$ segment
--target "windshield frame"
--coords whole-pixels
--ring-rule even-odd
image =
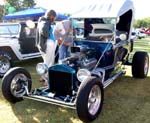
[[[103,23],[94,22],[96,23],[89,23],[94,25],[91,26],[95,25],[94,26],[100,25],[98,26],[101,27],[101,26],[104,27],[104,31],[109,31],[106,29],[109,28],[108,29],[111,28],[112,28],[111,32],[112,31],[110,35],[113,37],[111,38],[110,38],[109,42],[111,42],[115,43],[115,38],[114,40],[115,35],[117,20],[118,22],[117,18],[112,17],[110,18],[106,17],[108,18],[70,18],[72,19],[72,23],[74,30],[76,30],[76,32],[74,34],[74,40],[78,40],[83,41],[81,40],[86,41],[84,40],[91,41],[96,41],[107,42],[99,39],[100,40],[93,39],[95,38],[91,39],[87,39],[84,34],[85,34],[85,27],[84,29],[85,25],[85,20],[88,19],[95,19],[95,20],[97,19],[97,21],[100,21],[104,19],[106,20],[109,19],[108,20],[110,19],[114,21],[111,23],[105,23],[107,22]],[[77,29],[79,28],[79,31],[81,31],[82,35],[78,35],[78,33],[76,29]],[[106,36],[108,34],[103,33],[102,35]],[[81,20],[82,21],[77,22],[79,21],[77,20]],[[78,27],[78,22],[80,25]],[[96,34],[94,36],[98,35],[100,34]],[[106,26],[108,25],[108,27]],[[103,29],[102,27],[101,29]]]

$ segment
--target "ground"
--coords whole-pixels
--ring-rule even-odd
[[[99,116],[93,123],[142,123],[140,122],[146,123],[150,123],[150,88],[149,90],[150,84],[150,73],[148,74],[148,78],[144,79],[138,79],[132,78],[131,71],[131,67],[126,67],[127,71],[125,75],[120,77],[116,80],[109,86],[105,89],[105,95],[104,104],[102,112]],[[6,101],[3,97],[1,91],[1,84],[0,85],[0,123],[82,123],[78,118],[76,113],[75,110],[74,110],[63,108],[49,104],[44,103],[26,99],[23,101],[15,104],[11,104]],[[29,70],[32,75],[33,83],[34,87],[44,84],[38,81],[40,77],[36,75],[35,68],[36,64],[42,60],[40,58],[36,59],[35,59],[21,62],[17,63],[17,66],[22,66]],[[146,51],[150,53],[150,38],[145,38],[145,39],[134,41],[136,42],[134,47],[135,51],[140,49]],[[1,79],[0,82],[1,83]]]

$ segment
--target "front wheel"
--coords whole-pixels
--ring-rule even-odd
[[[4,76],[2,80],[2,91],[3,95],[9,102],[14,103],[22,100],[24,95],[28,94],[27,93],[27,88],[29,92],[30,92],[32,84],[31,77],[29,73],[24,69],[20,67],[15,67],[17,68],[13,68],[8,71]]]
[[[103,86],[102,85],[101,80],[95,77],[89,77],[86,81],[82,82],[79,88],[78,94],[77,97],[76,107],[77,109],[77,113],[81,121],[82,120],[84,122],[90,122],[97,118],[97,117],[99,114],[101,112],[104,98]]]
[[[148,72],[149,68],[149,57],[147,53],[145,52],[136,52],[133,57],[132,66],[132,73],[133,77],[138,78],[143,78],[147,77]]]

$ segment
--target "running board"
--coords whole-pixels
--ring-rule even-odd
[[[109,85],[118,77],[123,74],[125,74],[125,71],[121,71],[115,75],[111,78],[106,81],[104,81],[104,88],[105,88]]]
[[[55,99],[53,99],[46,97],[35,95],[29,95],[27,96],[23,96],[23,98],[31,99],[34,100],[46,103],[53,104],[59,106],[66,107],[67,108],[76,109],[75,103],[71,103],[62,101]]]

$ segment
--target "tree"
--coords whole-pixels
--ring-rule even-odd
[[[143,18],[145,19],[141,19],[135,20],[134,25],[135,28],[146,27],[144,28],[150,27],[150,18]]]
[[[34,6],[35,4],[34,0],[24,0],[23,3],[23,8],[30,8]]]
[[[7,1],[11,6],[15,7],[17,11],[28,8],[33,7],[35,4],[34,0],[7,0]]]
[[[0,6],[0,20],[2,20],[2,16],[8,14],[8,13],[12,13],[16,11],[20,11],[20,10],[33,7],[35,4],[34,0],[6,0],[5,4]]]
[[[3,6],[0,6],[0,21],[2,20],[1,17],[2,18],[4,11],[2,10],[4,10]]]

